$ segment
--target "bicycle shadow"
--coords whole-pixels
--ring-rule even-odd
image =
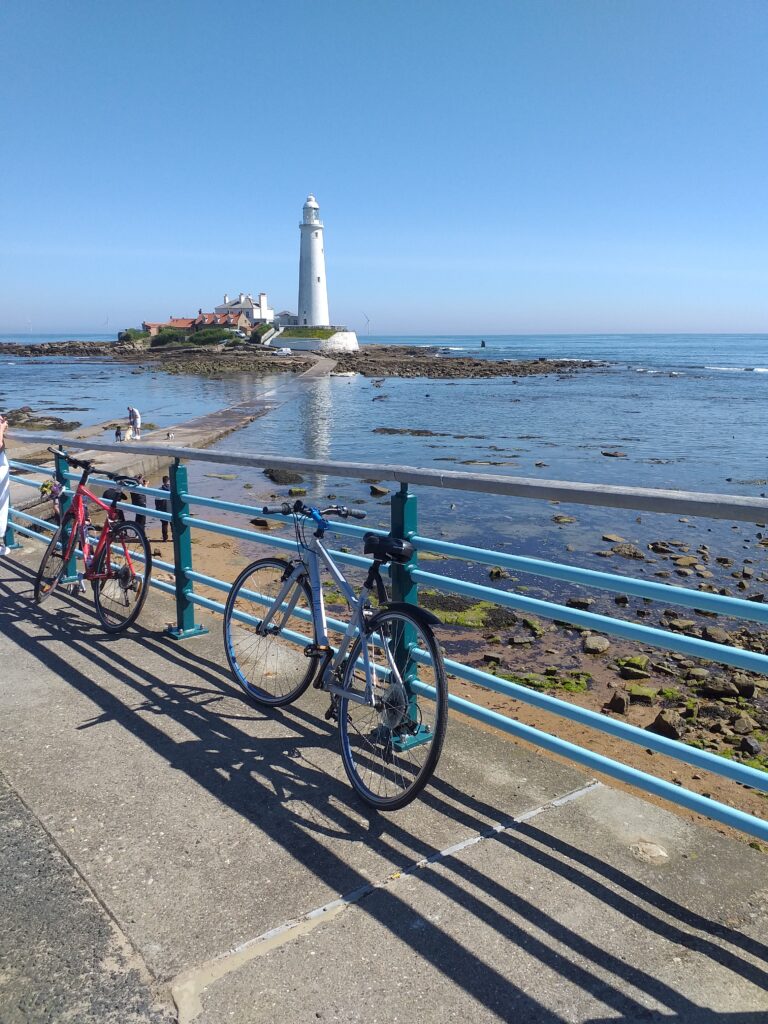
[[[299,706],[262,712],[245,703],[220,662],[192,647],[180,647],[157,633],[140,627],[128,638],[103,635],[82,601],[65,595],[52,607],[30,607],[27,597],[0,581],[0,629],[64,682],[89,699],[99,711],[78,728],[95,729],[109,721],[119,725],[235,813],[251,823],[327,887],[341,894],[364,888],[370,894],[357,905],[406,946],[470,995],[480,1007],[506,1021],[511,1008],[526,1021],[565,1021],[492,964],[433,920],[423,920],[417,930],[411,927],[414,908],[394,885],[373,890],[369,879],[343,850],[349,842],[364,842],[395,868],[407,868],[416,860],[435,856],[440,850],[419,829],[419,813],[411,826],[406,815],[384,816],[359,805],[346,782],[328,773],[317,752],[335,753],[335,730]],[[455,854],[419,871],[418,880],[444,900],[582,991],[592,993],[600,975],[600,1001],[626,1021],[648,1019],[647,999],[656,1000],[681,1020],[752,1024],[756,1015],[712,1014],[640,967],[623,961],[505,885],[482,874],[468,858]],[[768,986],[768,973],[749,958],[768,959],[768,947],[645,886],[634,877],[529,824],[519,824],[489,841],[597,897],[614,911],[662,937],[705,956],[755,985]],[[421,801],[428,810],[469,831],[483,831],[508,819],[498,808],[467,794],[437,775]],[[194,671],[201,684],[179,686],[169,681],[171,667]],[[261,723],[279,723],[286,732],[279,738],[250,735],[245,726],[257,729]],[[170,669],[160,678],[133,649],[160,657]],[[166,719],[183,726],[188,739],[174,739],[162,728]],[[89,666],[87,674],[66,659],[66,653],[80,654]],[[706,937],[707,932],[729,945],[727,951]],[[111,692],[117,685],[127,696]]]

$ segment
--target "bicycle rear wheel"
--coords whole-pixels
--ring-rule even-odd
[[[152,564],[151,550],[143,530],[134,523],[122,523],[112,528],[107,543],[93,568],[94,573],[98,578],[92,580],[96,613],[102,626],[107,632],[116,633],[126,628],[137,619],[146,599],[150,583]]]
[[[366,634],[355,641],[348,659],[343,682],[344,689],[361,694],[366,692],[365,648],[374,685],[375,704],[357,702],[347,697],[339,698],[338,713],[342,758],[349,779],[358,794],[370,805],[380,810],[395,810],[406,805],[418,795],[434,772],[442,748],[447,722],[447,682],[442,656],[431,628],[421,618],[406,611],[385,608],[375,614],[368,624]],[[412,684],[422,684],[432,688],[434,695],[414,694]]]
[[[261,623],[278,596],[285,580],[293,570],[293,564],[281,559],[263,558],[246,567],[233,584],[226,603],[224,619],[224,643],[229,665],[237,682],[254,702],[261,705],[282,706],[293,702],[306,690],[316,673],[319,659],[316,655],[305,657],[304,648],[316,640],[310,588],[304,579],[295,581],[267,628],[268,632],[260,632]]]
[[[68,512],[64,517],[60,525],[52,537],[40,563],[34,587],[34,599],[36,603],[41,604],[51,595],[58,585],[63,574],[75,540],[74,536],[76,523],[75,513]]]

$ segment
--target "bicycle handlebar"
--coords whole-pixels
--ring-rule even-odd
[[[286,516],[292,514],[310,516],[312,511],[310,507],[298,500],[292,505],[285,501],[279,506],[263,506],[262,510],[263,514],[278,514]],[[332,506],[325,509],[318,510],[321,516],[336,515],[342,518],[352,518],[361,520],[366,518],[367,513],[359,510],[350,509],[345,506]]]
[[[67,462],[69,466],[91,471],[95,471],[95,463],[91,460],[80,460],[73,457],[63,450],[52,446],[48,446],[47,450],[51,453],[62,458]],[[101,474],[109,479],[128,487],[138,487],[138,479],[134,477],[103,470],[98,470]]]

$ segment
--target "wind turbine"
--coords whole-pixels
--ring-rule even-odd
[[[366,320],[366,335],[370,337],[370,318],[363,312],[362,314]]]

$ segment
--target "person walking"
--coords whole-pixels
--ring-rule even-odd
[[[168,498],[155,498],[155,510],[167,513],[171,511],[170,506],[170,502]],[[162,520],[161,523],[162,541],[167,542],[172,534],[172,529],[171,525],[168,521]],[[167,475],[162,477],[161,489],[170,492],[170,479]]]
[[[133,410],[133,429],[134,437],[137,441],[141,439],[141,415],[139,410],[134,407]]]
[[[7,528],[10,500],[10,472],[8,460],[5,448],[5,441],[8,423],[5,417],[0,414],[0,556],[6,556],[10,550],[4,541]]]
[[[146,495],[131,491],[131,504],[138,508],[143,509],[147,508],[147,500]],[[146,516],[139,512],[135,516],[135,523],[144,530],[146,522]],[[138,478],[139,487],[147,487],[147,480],[143,475]]]

